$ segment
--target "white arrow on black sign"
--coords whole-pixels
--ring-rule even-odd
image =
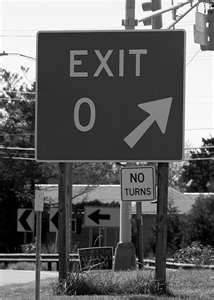
[[[34,211],[31,209],[18,209],[17,214],[17,231],[20,232],[30,232],[34,231]]]
[[[172,97],[162,99],[139,104],[138,107],[149,113],[150,116],[138,125],[128,136],[124,138],[124,141],[128,144],[130,148],[133,148],[136,144],[150,127],[154,122],[156,122],[161,130],[162,134],[165,134],[171,106],[172,101]]]

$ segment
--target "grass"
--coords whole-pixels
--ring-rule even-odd
[[[173,293],[176,296],[180,296],[184,297],[183,299],[186,297],[190,297],[193,299],[214,299],[214,271],[208,270],[196,270],[192,271],[188,270],[179,270],[178,271],[174,271],[168,272],[167,277],[167,279],[169,284],[169,288]]]
[[[55,293],[59,295],[120,295],[147,294],[156,293],[157,291],[156,287],[153,280],[153,275],[151,271],[143,271],[145,272],[137,271],[122,272],[104,271],[89,271],[91,272],[77,273],[73,273],[69,275],[66,281],[56,285]]]
[[[0,299],[2,300],[7,299],[26,300],[34,299],[35,293],[35,283],[33,282],[29,282],[31,283],[11,285],[1,286],[0,287]],[[52,279],[44,279],[46,280],[41,280],[40,286],[41,294],[43,297],[48,296],[52,296],[53,294],[53,290],[52,286],[55,282],[56,285],[56,280]]]
[[[167,270],[167,276],[168,286],[173,296],[155,297],[155,299],[204,299],[214,299],[214,271],[208,270],[196,270],[192,271],[188,270],[175,270],[177,271]],[[132,295],[146,292],[142,287],[152,281],[154,277],[153,271],[146,271],[118,272],[114,273],[109,271],[92,271],[86,281],[89,285],[94,280],[96,288],[102,289],[104,293],[103,295],[110,291],[112,292],[117,291],[108,299],[121,299],[115,297],[120,293],[125,294],[129,291]],[[18,299],[22,300],[33,299],[34,295],[34,283],[30,283],[26,284],[14,285],[0,287],[0,299],[11,297],[11,299]],[[41,280],[41,297],[49,296],[53,295],[58,287],[56,280],[52,279]],[[139,297],[129,297],[126,299],[142,299]],[[92,299],[102,299],[98,297],[94,297]],[[75,281],[82,280],[82,278],[80,278]],[[147,295],[151,291],[147,290]],[[90,299],[87,295],[85,299]],[[94,292],[97,293],[96,289]],[[89,289],[91,289],[90,285]]]

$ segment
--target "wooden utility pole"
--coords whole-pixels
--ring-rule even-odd
[[[137,203],[136,201],[136,207],[137,225],[137,239],[138,257],[139,269],[141,269],[143,265],[143,226],[142,221],[143,223],[142,212],[142,203],[138,201]]]
[[[166,265],[167,243],[167,219],[168,197],[168,177],[169,163],[158,163],[158,184],[157,207],[156,231],[156,257],[155,274],[155,278],[160,288],[161,286],[164,290],[166,286]],[[161,29],[162,25],[162,16],[160,15],[152,18],[152,29]],[[152,7],[153,11],[161,9],[161,0],[152,0]]]
[[[155,278],[157,282],[161,285],[164,290],[166,286],[166,264],[167,242],[167,219],[168,197],[168,175],[169,163],[158,163],[158,188],[157,211],[157,219],[156,230],[157,228],[156,237],[156,261]]]
[[[142,220],[142,203],[140,202],[136,202],[136,206],[137,224],[137,242],[138,252],[139,268],[141,268],[143,263],[143,230],[142,225],[143,227]],[[162,26],[162,16],[160,15],[155,17],[151,20],[152,25],[152,29],[160,29]],[[152,10],[154,11],[160,9],[161,9],[161,0],[151,0],[152,2]]]
[[[66,279],[69,268],[69,258],[71,243],[70,245],[71,233],[71,217],[72,213],[71,209],[72,197],[72,163],[59,163],[59,236],[58,234],[59,242],[59,281]]]

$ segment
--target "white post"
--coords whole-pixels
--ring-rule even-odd
[[[131,242],[131,202],[129,202],[121,201],[120,206],[120,243],[124,243]]]
[[[36,215],[36,261],[35,280],[35,300],[40,300],[40,277],[41,263],[40,259],[41,251],[41,240],[42,220],[42,214],[44,203],[44,193],[40,190],[36,189],[35,192],[35,197],[34,208]]]
[[[42,216],[42,212],[40,211],[36,211],[36,261],[35,282],[35,300],[40,300],[40,279],[41,263],[40,259],[41,251],[41,230]]]

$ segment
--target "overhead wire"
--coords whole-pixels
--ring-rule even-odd
[[[36,34],[34,35],[27,35],[19,34],[21,35],[17,34],[0,34],[0,37],[5,38],[36,38]]]
[[[189,60],[186,64],[187,67],[197,56],[200,52],[200,47]]]
[[[21,101],[19,102],[23,101],[30,102],[32,101],[32,102],[36,101],[36,99],[32,99],[20,98],[8,98],[10,97],[6,98],[1,98],[0,96],[0,101],[3,100],[1,101],[6,101],[10,102],[15,101]]]

